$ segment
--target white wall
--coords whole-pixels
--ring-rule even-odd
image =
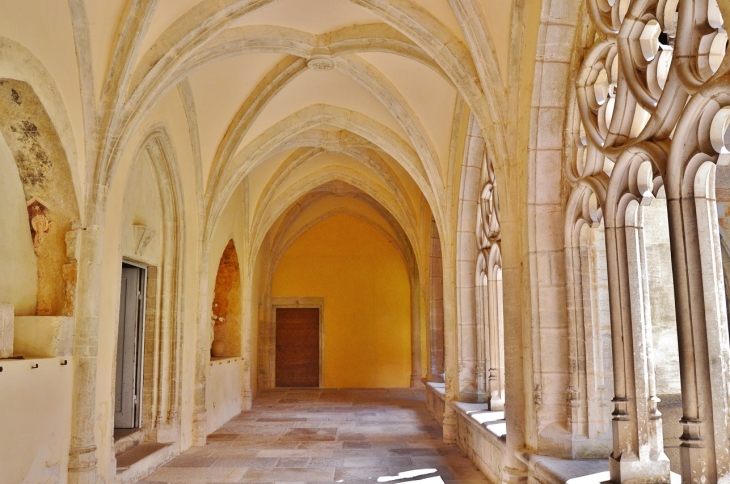
[[[0,484],[46,484],[65,483],[67,479],[68,456],[70,437],[72,375],[73,363],[70,358],[44,358],[44,359],[10,360],[0,360],[0,437]],[[68,361],[67,365],[60,365],[64,359]],[[36,363],[39,368],[31,369]]]
[[[243,369],[243,360],[238,358],[210,362],[208,370],[206,388],[207,433],[211,433],[242,411]]]

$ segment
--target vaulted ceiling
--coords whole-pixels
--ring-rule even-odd
[[[470,112],[486,116],[493,93],[504,93],[509,71],[512,4],[506,0],[75,0],[52,2],[30,0],[16,3],[0,17],[0,31],[30,49],[55,79],[68,113],[82,180],[95,168],[87,145],[94,131],[88,112],[97,112],[97,130],[119,130],[115,139],[125,141],[155,105],[176,87],[187,96],[187,114],[197,129],[198,160],[207,213],[215,216],[242,181],[246,180],[250,201],[249,224],[259,223],[262,216],[282,213],[273,202],[290,203],[314,187],[339,179],[367,192],[382,193],[398,220],[416,224],[425,201],[438,219],[446,198],[446,190]],[[98,126],[111,117],[110,127]],[[474,49],[484,38],[490,43]]]

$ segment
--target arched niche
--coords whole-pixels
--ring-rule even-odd
[[[36,279],[35,307],[31,309],[28,305],[33,298],[27,285],[32,284],[32,277],[27,274],[33,262],[29,260],[26,242],[19,243],[26,248],[16,248],[21,258],[12,264],[22,266],[24,284],[11,278],[14,288],[9,294],[19,291],[25,295],[19,300],[20,306],[18,314],[32,314],[45,316],[60,315],[69,315],[73,314],[76,280],[75,243],[71,227],[79,221],[79,211],[71,172],[67,157],[55,126],[42,103],[30,85],[22,81],[11,79],[0,79],[0,134],[4,139],[7,149],[2,149],[2,158],[11,157],[15,165],[15,173],[11,174],[9,165],[3,161],[3,188],[7,187],[9,191],[3,190],[2,198],[10,197],[18,198],[18,184],[5,178],[18,178],[24,199],[26,224],[22,234],[18,218],[20,213],[16,207],[11,215],[16,232],[3,244],[11,244],[15,241],[27,241],[29,233],[32,240],[32,249],[35,253]],[[18,205],[16,200],[10,206]]]
[[[241,355],[241,273],[234,241],[230,239],[221,257],[216,278],[212,308],[212,319],[211,324],[213,329],[211,343],[212,356],[237,357]],[[222,354],[217,355],[215,345],[223,343]]]

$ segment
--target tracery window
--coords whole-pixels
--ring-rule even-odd
[[[486,151],[482,162],[480,186],[481,192],[477,207],[477,244],[478,250],[476,274],[477,322],[477,390],[479,394],[486,395],[490,410],[500,410],[504,408],[505,395],[504,374],[504,334],[502,280],[501,233],[498,192],[493,165]]]
[[[680,365],[682,401],[681,471],[685,482],[717,482],[730,476],[730,453],[728,447],[728,386],[724,372],[730,363],[726,307],[715,192],[715,168],[730,162],[730,60],[725,58],[728,39],[717,0],[586,0],[597,39],[584,58],[576,83],[576,101],[579,114],[575,129],[578,142],[576,157],[566,173],[573,186],[566,219],[566,246],[568,250],[569,302],[573,313],[572,340],[579,341],[581,332],[576,288],[585,284],[583,261],[574,255],[583,225],[605,228],[606,260],[610,314],[613,390],[611,479],[616,482],[640,478],[647,482],[669,482],[669,463],[663,449],[661,414],[657,407],[657,376],[653,337],[659,310],[651,295],[663,289],[650,282],[658,270],[656,260],[665,260],[670,252],[675,311],[674,320],[664,314],[664,322],[676,321],[677,352]],[[581,386],[571,387],[571,406],[585,408],[572,402],[582,399]],[[576,363],[571,385],[587,378]],[[570,356],[577,362],[583,350],[575,344]]]

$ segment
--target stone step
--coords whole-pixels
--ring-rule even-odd
[[[141,429],[115,429],[114,436],[114,448],[115,456],[119,456],[121,454],[130,450],[143,442],[144,438],[144,431]]]
[[[127,451],[120,454],[116,457],[117,463],[115,483],[119,484],[123,484],[136,482],[167,462],[173,457],[175,449],[173,444],[150,442],[145,442],[135,446]]]

